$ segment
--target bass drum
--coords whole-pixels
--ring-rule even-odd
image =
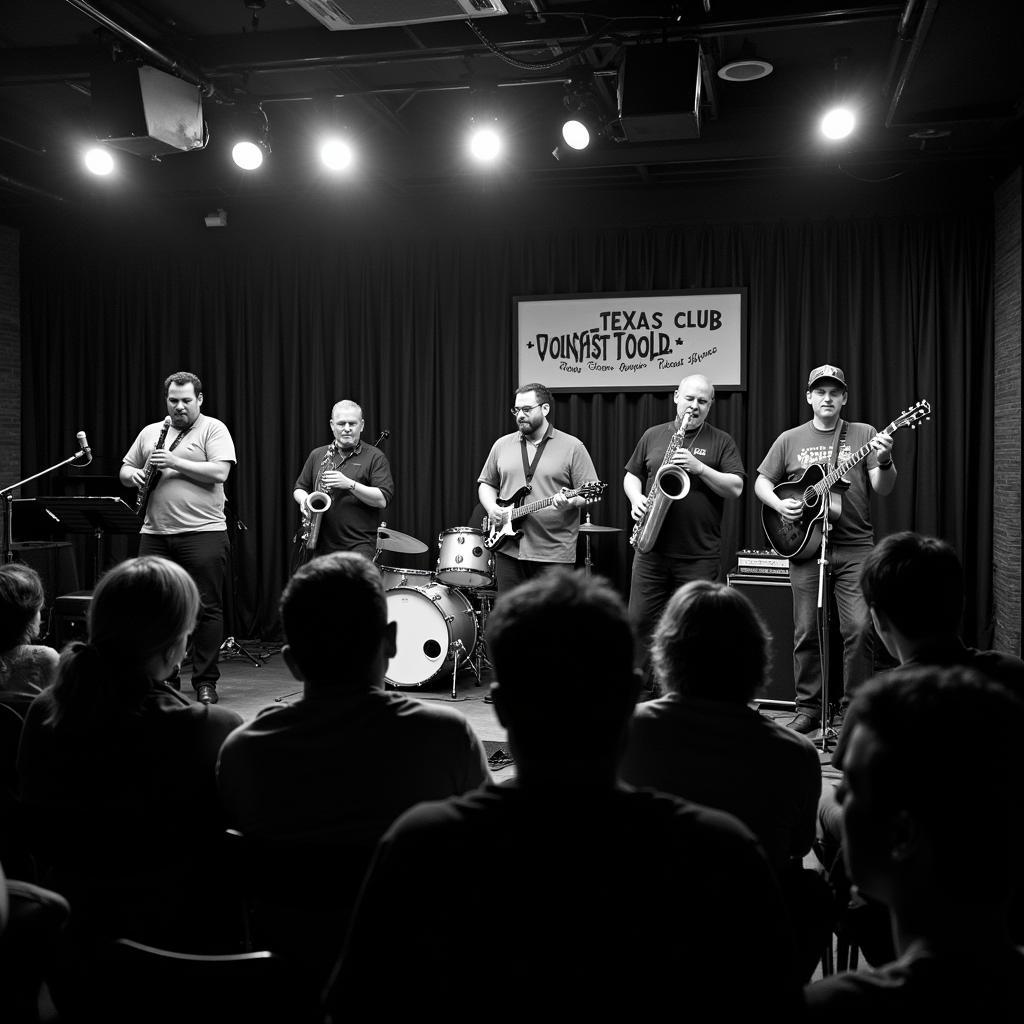
[[[378,565],[385,591],[389,591],[399,587],[422,587],[434,582],[434,573],[429,570],[419,570],[397,567]]]
[[[388,621],[397,622],[397,652],[388,665],[384,681],[397,688],[419,687],[431,681],[446,668],[451,671],[455,655],[467,662],[476,647],[478,635],[477,620],[470,602],[460,591],[435,583],[419,587],[402,586],[387,591]],[[453,651],[451,646],[460,640],[463,648]]]
[[[485,535],[483,531],[468,527],[457,527],[446,530],[439,535],[439,555],[436,572],[437,579],[444,584],[466,588],[486,587],[494,584],[494,557],[483,543]]]

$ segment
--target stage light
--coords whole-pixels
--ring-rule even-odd
[[[354,161],[354,152],[350,144],[342,138],[332,137],[324,140],[321,145],[320,156],[322,163],[332,171],[341,171],[350,168]]]
[[[481,163],[493,163],[501,154],[504,148],[502,139],[496,127],[492,125],[475,123],[471,129],[469,141],[469,150],[474,159]]]
[[[258,169],[262,164],[264,157],[263,151],[257,143],[249,140],[244,140],[236,143],[232,149],[232,159],[237,166],[245,171]]]
[[[264,158],[271,153],[269,120],[261,104],[257,104],[255,110],[244,118],[245,127],[239,130],[238,134],[242,136],[232,147],[232,159],[239,168],[249,171],[258,169],[264,163]]]
[[[584,121],[577,118],[570,118],[563,123],[562,130],[562,136],[565,143],[573,149],[578,150],[586,149],[589,145],[591,140],[590,130]]]
[[[856,125],[856,119],[853,111],[846,107],[834,107],[825,113],[820,122],[820,130],[826,138],[837,141],[848,137],[853,131]]]
[[[86,168],[93,174],[99,176],[106,176],[112,173],[115,167],[113,158],[109,151],[102,147],[93,147],[86,151],[83,158]]]
[[[561,130],[562,137],[566,145],[577,151],[586,149],[593,141],[604,133],[606,119],[600,102],[596,94],[594,78],[592,72],[575,72],[567,83],[563,101],[567,114]]]

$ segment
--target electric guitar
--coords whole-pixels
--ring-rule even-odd
[[[767,505],[762,505],[761,512],[762,525],[773,549],[779,554],[794,561],[802,561],[812,556],[820,546],[823,517],[827,514],[829,522],[835,522],[840,517],[842,505],[841,495],[833,489],[838,481],[870,454],[872,447],[868,442],[830,471],[824,466],[817,464],[809,466],[799,479],[774,486],[774,494],[781,500],[795,498],[801,501],[803,506],[799,520],[791,522]],[[890,435],[902,427],[916,428],[918,421],[931,416],[931,406],[927,400],[921,400],[904,412],[879,433]]]
[[[523,516],[535,513],[552,505],[558,494],[526,504],[520,504],[531,489],[529,485],[524,485],[509,499],[497,499],[498,504],[511,510],[495,517],[487,516],[483,521],[483,530],[488,533],[483,543],[490,550],[496,550],[510,538],[519,535],[520,531],[513,531],[513,523]],[[579,489],[564,489],[559,493],[568,498],[582,496],[590,502],[600,500],[607,485],[599,481],[583,483]]]

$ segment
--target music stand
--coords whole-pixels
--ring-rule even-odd
[[[139,531],[140,521],[135,511],[122,498],[113,496],[53,496],[16,499],[12,503],[20,514],[34,516],[34,532],[90,534],[94,537],[92,585],[99,579],[102,541],[105,534],[133,534]]]
[[[829,742],[837,738],[837,734],[830,724],[830,670],[831,666],[830,649],[830,612],[831,594],[829,583],[831,576],[828,554],[829,539],[832,527],[829,517],[830,496],[827,491],[822,500],[822,509],[821,543],[818,560],[819,571],[817,605],[817,622],[821,679],[821,750],[823,754],[827,753]]]

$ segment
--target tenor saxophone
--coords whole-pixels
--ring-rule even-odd
[[[663,524],[671,502],[680,500],[686,496],[690,488],[690,475],[679,466],[672,463],[672,458],[681,445],[691,416],[688,410],[684,415],[680,427],[671,437],[663,461],[656,474],[648,496],[647,508],[634,527],[629,542],[638,553],[646,554],[653,548]]]

